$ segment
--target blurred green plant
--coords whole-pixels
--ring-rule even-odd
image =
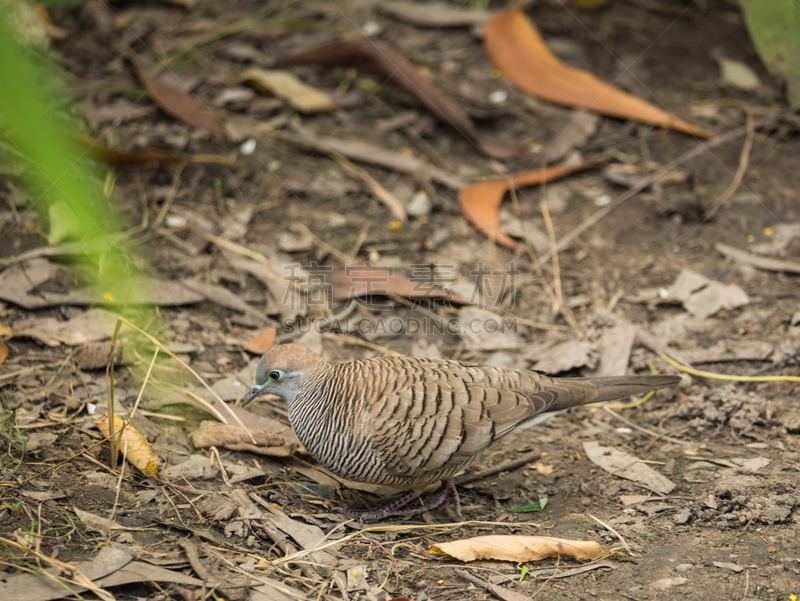
[[[91,242],[96,251],[80,255],[81,275],[92,283],[101,286],[106,294],[122,303],[128,283],[136,268],[126,248],[119,244],[119,220],[109,206],[108,197],[103,195],[103,181],[88,160],[78,155],[69,133],[75,129],[64,113],[56,109],[59,103],[45,91],[54,89],[54,70],[43,68],[42,56],[34,47],[21,44],[17,33],[13,31],[4,11],[0,11],[0,136],[5,158],[12,158],[20,184],[25,188],[32,209],[38,212],[43,223],[48,223],[48,241],[52,244],[64,241],[77,242]]]
[[[0,10],[0,163],[4,168],[2,175],[24,190],[30,208],[38,213],[49,244],[73,243],[69,258],[79,277],[99,294],[96,301],[116,308],[135,322],[147,324],[150,331],[159,328],[160,321],[152,317],[151,308],[139,306],[131,309],[126,306],[133,282],[140,288],[146,282],[145,263],[137,260],[130,251],[126,240],[145,225],[123,232],[120,226],[122,221],[111,206],[113,177],[81,155],[73,138],[75,127],[69,117],[70,106],[60,99],[70,94],[55,95],[54,90],[64,89],[66,84],[46,58],[46,46],[34,43],[20,31],[19,6],[12,2],[10,11]],[[113,421],[113,366],[110,377],[110,414]],[[129,342],[131,358],[138,354],[136,348],[144,339]],[[113,437],[111,443],[112,466],[116,460]]]
[[[800,0],[741,0],[745,23],[755,48],[768,71],[786,86],[786,97],[791,106],[800,106]]]

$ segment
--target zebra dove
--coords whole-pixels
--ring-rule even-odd
[[[351,480],[412,490],[384,509],[355,515],[368,520],[397,514],[410,515],[420,510],[398,512],[399,508],[418,496],[426,486],[443,480],[437,500],[422,509],[435,507],[451,492],[461,513],[453,477],[478,460],[491,444],[534,416],[583,404],[613,400],[674,385],[681,379],[676,376],[658,375],[582,378],[556,378],[532,371],[477,366],[450,360],[407,357],[376,358],[333,364],[300,344],[279,345],[262,356],[256,369],[256,383],[241,401],[243,406],[262,394],[271,393],[286,401],[292,426],[310,454],[331,472]]]

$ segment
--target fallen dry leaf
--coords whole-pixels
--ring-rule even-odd
[[[744,570],[744,567],[734,563],[728,562],[721,562],[713,561],[712,564],[716,567],[722,568],[731,570],[738,573]]]
[[[234,424],[222,424],[211,420],[201,422],[200,426],[192,434],[192,442],[196,448],[222,447],[232,450],[253,452],[263,455],[279,457],[289,457],[295,452],[302,449],[301,445],[297,442],[280,434],[263,431],[251,430]]]
[[[73,507],[74,510],[77,516],[85,525],[89,531],[92,531],[107,535],[110,530],[119,530],[124,529],[118,524],[112,520],[83,510],[77,507]]]
[[[409,60],[382,42],[366,38],[356,38],[331,42],[296,55],[279,58],[273,66],[282,67],[311,63],[327,66],[337,66],[353,68],[375,74],[381,78],[392,82],[427,108],[435,117],[461,134],[489,156],[502,160],[511,158],[520,154],[525,147],[510,147],[484,140],[479,135],[472,121],[463,109],[454,102],[432,82],[418,73]]]
[[[585,108],[595,112],[618,118],[634,120],[680,131],[702,138],[711,138],[713,133],[692,125],[636,97],[611,87],[586,71],[569,67],[560,62],[548,49],[534,25],[524,14],[517,5],[503,11],[487,22],[485,34],[485,45],[492,60],[504,75],[524,91],[561,105]]]
[[[506,179],[492,179],[480,181],[465,187],[459,191],[459,203],[465,216],[471,221],[480,232],[502,245],[515,250],[521,250],[522,246],[505,233],[500,226],[499,208],[506,193],[512,186],[517,187],[538,184],[555,180],[570,174],[596,166],[596,162],[586,161],[577,165],[557,165],[525,172],[513,175]]]
[[[302,113],[329,112],[335,110],[336,106],[329,95],[306,84],[289,71],[269,70],[252,67],[242,72],[242,80],[252,82],[257,88],[283,100],[293,108]]]
[[[8,356],[9,352],[8,348],[4,341],[0,337],[0,366],[3,366],[2,365]]]
[[[257,355],[262,355],[272,348],[275,344],[277,333],[277,328],[274,326],[266,326],[243,346],[244,350]]]
[[[177,89],[156,77],[152,77],[131,57],[130,62],[134,73],[148,95],[163,111],[181,121],[193,126],[204,130],[216,137],[225,137],[225,129],[221,121],[195,99],[189,95]]]
[[[593,441],[584,443],[584,450],[591,461],[609,473],[613,475],[640,483],[649,489],[663,495],[670,493],[675,487],[674,483],[634,456],[611,447],[604,447]]]
[[[100,309],[91,309],[66,321],[61,321],[53,317],[33,317],[15,322],[14,337],[28,337],[36,339],[49,346],[56,347],[62,344],[73,346],[112,338],[117,320],[117,315]]]
[[[131,551],[110,547],[102,547],[93,561],[44,569],[41,573],[21,573],[9,577],[4,582],[0,582],[0,598],[21,601],[47,601],[71,597],[90,589],[87,584],[102,588],[109,588],[137,582],[171,582],[190,587],[200,587],[205,584],[202,580],[186,576],[180,572],[167,570],[158,566],[140,561],[132,561]]]
[[[356,297],[362,297],[372,295],[393,295],[413,299],[440,299],[461,304],[470,304],[468,299],[452,293],[436,282],[424,281],[413,281],[405,276],[394,273],[394,269],[390,268],[367,265],[358,265],[335,270],[331,275],[332,294],[333,300],[345,300]]]
[[[713,281],[706,286],[693,294],[683,303],[686,310],[695,317],[702,319],[712,316],[723,309],[731,310],[750,303],[749,297],[742,288],[734,284],[725,285],[719,282]]]
[[[124,421],[115,415],[114,422],[116,437],[116,448],[132,465],[147,475],[158,477],[158,469],[157,465],[159,458],[151,449],[147,442],[136,429],[131,426],[125,427]],[[109,426],[109,418],[106,416],[95,421],[95,425],[106,438],[110,435]]]
[[[576,559],[585,560],[608,556],[610,552],[594,541],[578,541],[536,536],[489,535],[437,544],[430,547],[432,553],[449,555],[462,561],[472,561],[476,559],[491,559],[517,562],[534,561],[566,554]]]

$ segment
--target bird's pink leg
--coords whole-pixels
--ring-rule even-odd
[[[437,496],[430,503],[414,509],[399,510],[403,507],[420,496],[422,492],[409,491],[388,505],[378,510],[366,512],[357,512],[339,507],[336,511],[358,518],[363,521],[373,521],[392,516],[400,516],[409,517],[437,507],[443,503],[449,493],[452,494],[457,513],[461,516],[461,508],[460,499],[455,486],[455,481],[454,477],[449,477],[432,493]]]

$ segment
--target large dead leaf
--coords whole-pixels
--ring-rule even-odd
[[[42,573],[22,573],[11,576],[4,582],[0,582],[0,599],[19,601],[47,601],[64,598],[76,598],[72,595],[89,590],[76,575],[85,577],[96,586],[104,588],[139,582],[173,582],[188,587],[200,587],[204,585],[204,581],[140,561],[132,561],[133,557],[129,551],[112,547],[103,547],[92,561],[83,563],[74,564],[74,569],[68,570],[58,567],[45,569]]]
[[[569,67],[560,62],[548,49],[534,25],[523,13],[519,7],[515,6],[501,12],[486,23],[485,42],[487,51],[494,63],[508,79],[527,92],[561,105],[585,108],[592,111],[614,117],[634,120],[680,131],[702,138],[711,138],[712,133],[683,121],[643,100],[614,88],[585,71]]]
[[[594,541],[578,541],[535,536],[497,535],[488,535],[433,545],[430,549],[432,553],[449,555],[462,561],[472,561],[478,559],[490,559],[519,562],[535,561],[550,557],[565,555],[582,560],[588,560],[607,556],[611,553]]]
[[[609,473],[619,477],[641,483],[649,489],[663,495],[669,494],[674,488],[675,484],[636,457],[613,448],[600,446],[597,442],[585,442],[583,446],[586,453],[591,461]]]
[[[406,298],[417,299],[438,299],[463,304],[470,304],[469,299],[453,294],[440,284],[423,279],[414,282],[405,276],[395,273],[393,268],[363,265],[342,268],[331,273],[332,291],[332,297],[336,300],[345,300],[356,297],[363,297],[373,295],[394,295]]]
[[[111,338],[116,325],[117,318],[115,314],[99,309],[91,309],[66,321],[61,321],[53,317],[31,317],[15,323],[14,336],[35,338],[47,345],[55,347],[64,344],[72,346]]]
[[[331,42],[299,54],[278,59],[274,66],[281,67],[310,63],[328,66],[338,66],[352,68],[372,73],[388,81],[392,82],[427,108],[435,117],[461,134],[489,156],[499,159],[508,159],[518,155],[523,151],[524,147],[510,147],[484,140],[479,135],[472,121],[463,109],[454,102],[432,82],[418,73],[409,60],[382,42],[366,38],[356,38]]]
[[[147,442],[136,429],[131,426],[125,427],[124,421],[115,415],[114,422],[116,437],[116,446],[118,453],[122,453],[132,465],[146,474],[158,477],[158,469],[157,465],[159,458],[151,449]],[[95,421],[95,425],[106,438],[110,435],[109,426],[109,418],[107,416]]]
[[[151,77],[135,60],[131,59],[131,65],[135,75],[151,99],[165,112],[175,118],[188,124],[206,131],[216,137],[225,137],[225,129],[222,122],[193,97],[189,95],[156,77]]]
[[[506,179],[493,179],[480,181],[465,187],[459,191],[459,203],[465,215],[474,225],[481,232],[498,243],[514,250],[519,250],[523,247],[500,228],[499,208],[506,193],[512,185],[516,187],[538,184],[558,179],[575,172],[595,166],[597,162],[586,161],[577,165],[557,165],[525,172],[513,175]]]

